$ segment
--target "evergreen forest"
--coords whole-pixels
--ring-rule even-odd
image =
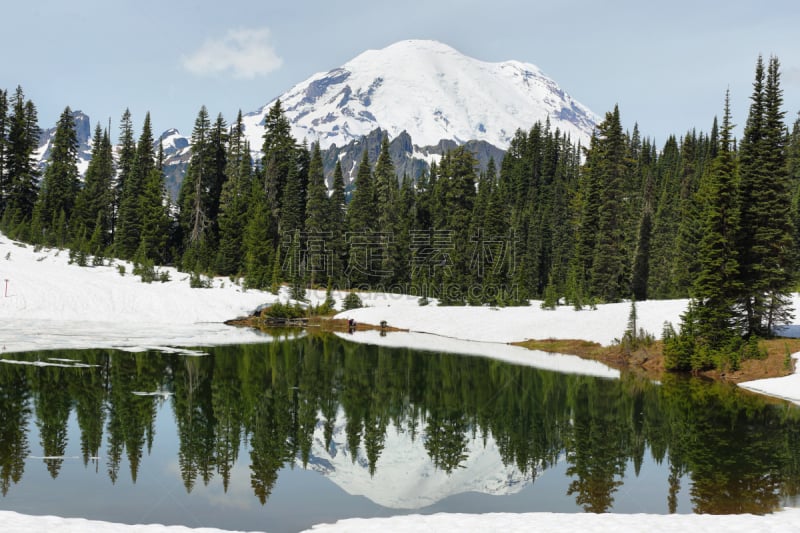
[[[691,303],[679,326],[665,325],[663,334],[668,367],[687,371],[709,368],[738,357],[747,339],[768,336],[791,317],[790,292],[796,289],[800,229],[800,118],[789,129],[784,111],[778,58],[758,59],[742,139],[735,139],[728,94],[720,101],[719,116],[706,130],[672,135],[659,147],[635,126],[625,131],[618,106],[606,113],[587,146],[582,146],[545,122],[517,131],[502,161],[480,172],[474,155],[462,145],[445,154],[421,176],[398,176],[385,137],[374,165],[365,149],[353,183],[346,183],[338,163],[331,184],[326,181],[320,144],[294,139],[279,100],[266,115],[261,147],[248,145],[240,111],[233,123],[200,108],[191,134],[191,159],[176,202],[171,202],[164,187],[163,152],[154,142],[149,113],[138,131],[129,110],[122,114],[116,144],[99,124],[94,131],[91,162],[82,180],[78,172],[76,133],[69,106],[59,117],[48,165],[41,171],[34,158],[39,136],[36,108],[19,86],[14,93],[0,90],[0,227],[8,236],[37,245],[67,247],[79,265],[98,265],[112,257],[133,261],[145,281],[152,281],[154,264],[170,264],[190,273],[201,287],[202,276],[221,275],[240,280],[245,288],[277,291],[281,284],[289,284],[294,298],[303,299],[307,287],[328,287],[416,294],[422,306],[435,296],[441,305],[527,305],[535,298],[547,309],[566,304],[578,309],[625,300],[691,298]]]

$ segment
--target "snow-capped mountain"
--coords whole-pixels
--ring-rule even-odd
[[[164,167],[165,185],[172,199],[176,199],[191,156],[191,148],[189,139],[181,134],[177,129],[172,128],[162,133],[158,140],[155,141],[155,149],[157,154],[159,142],[163,148],[164,158]]]
[[[353,180],[365,141],[372,163],[376,160],[382,136],[388,134],[391,144],[392,158],[399,176],[406,174],[416,179],[430,163],[439,159],[444,152],[462,144],[468,144],[483,170],[491,156],[498,165],[517,129],[529,130],[537,121],[550,120],[551,129],[558,129],[587,147],[597,118],[589,109],[576,101],[534,65],[517,61],[490,63],[471,58],[440,42],[424,40],[409,40],[396,43],[383,49],[366,51],[340,67],[314,75],[278,97],[297,141],[319,142],[324,150],[326,176],[330,186],[335,162],[340,160],[347,179]],[[176,198],[190,157],[189,140],[174,129],[165,131],[160,138],[164,145],[166,184],[172,198]],[[245,132],[257,159],[262,145],[265,115],[275,103],[273,99],[259,110],[244,116]],[[90,159],[91,131],[89,117],[76,110],[80,147],[79,171],[84,175]],[[42,166],[46,163],[55,128],[44,131],[37,155]]]
[[[471,58],[440,42],[424,40],[409,40],[396,43],[383,49],[366,51],[338,68],[312,76],[278,97],[291,124],[294,138],[320,142],[323,149],[335,144],[340,147],[379,128],[387,131],[392,139],[406,131],[418,146],[433,146],[444,140],[452,140],[459,144],[472,140],[482,140],[506,150],[517,129],[529,130],[535,122],[549,120],[553,129],[558,128],[586,146],[597,119],[590,110],[573,99],[535,65],[514,61],[491,63]],[[260,110],[244,117],[252,147],[260,146],[264,118],[274,99]]]
[[[78,145],[78,168],[81,175],[83,176],[88,168],[88,164],[91,159],[92,137],[92,131],[90,117],[78,109],[71,113],[75,123]],[[42,130],[39,139],[39,145],[35,155],[41,169],[43,169],[49,157],[56,130],[55,126],[51,128]]]
[[[366,452],[362,443],[354,460],[347,447],[346,418],[341,409],[336,418],[330,448],[325,447],[324,422],[319,422],[314,433],[310,459],[307,467],[325,476],[351,495],[361,495],[384,507],[395,509],[420,509],[434,504],[452,495],[469,492],[477,492],[493,495],[515,494],[532,483],[536,473],[530,472],[524,474],[513,465],[504,465],[495,441],[490,435],[484,442],[480,437],[467,444],[467,459],[450,474],[436,468],[424,446],[425,438],[424,423],[420,422],[420,431],[413,440],[408,430],[398,428],[391,423],[387,428],[383,451],[376,464],[374,475],[370,475]]]

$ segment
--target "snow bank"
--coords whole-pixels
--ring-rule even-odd
[[[139,277],[132,274],[133,266],[126,262],[116,262],[113,266],[81,267],[69,263],[68,252],[49,249],[36,250],[31,246],[14,243],[0,233],[0,353],[50,349],[91,348],[114,348],[140,350],[148,347],[209,345],[266,341],[264,335],[251,330],[224,326],[223,321],[248,314],[260,304],[275,300],[275,295],[258,291],[244,291],[228,279],[220,278],[213,280],[213,289],[190,289],[187,273],[178,273],[174,268],[164,268],[171,278],[167,283],[142,283]]]
[[[792,532],[800,530],[800,509],[787,509],[765,516],[745,515],[666,515],[620,514],[494,513],[477,515],[459,514],[410,515],[386,518],[348,519],[332,524],[320,524],[306,531],[316,533],[372,533],[376,531],[400,533],[434,532],[439,533],[501,532],[505,533],[539,531],[571,533],[577,531],[596,533],[627,531],[647,531],[652,533],[689,531],[716,533],[723,530],[727,533]],[[85,533],[216,533],[222,530],[208,528],[194,529],[178,526],[146,525],[126,525],[70,518],[28,516],[8,511],[0,511],[0,522],[5,533],[28,533],[34,531],[47,531],[51,533],[70,533],[78,531]]]
[[[570,355],[547,353],[501,343],[495,343],[470,341],[432,334],[412,332],[406,333],[393,333],[383,336],[377,331],[365,331],[352,334],[338,334],[343,338],[352,341],[381,346],[403,347],[421,350],[487,357],[519,365],[531,366],[540,369],[564,373],[588,375],[605,378],[619,378],[620,372],[599,362]]]
[[[631,307],[629,303],[599,305],[596,311],[587,309],[578,312],[569,306],[561,306],[554,310],[542,310],[537,301],[528,307],[493,308],[489,307],[440,307],[432,303],[426,306],[418,306],[416,298],[402,295],[364,294],[362,299],[367,307],[340,313],[340,317],[350,317],[358,321],[377,324],[384,320],[390,325],[413,331],[473,341],[505,343],[530,339],[582,339],[598,342],[605,345],[622,336],[626,328]],[[646,301],[637,303],[638,326],[660,338],[665,320],[679,325],[681,313],[686,310],[687,300],[667,300],[663,301]]]
[[[52,516],[35,516],[25,515],[11,511],[0,511],[0,528],[5,533],[30,533],[34,532],[63,533],[188,533],[224,533],[223,530],[211,528],[190,528],[183,526],[166,526],[158,524],[140,525],[128,525],[76,518],[64,518]]]

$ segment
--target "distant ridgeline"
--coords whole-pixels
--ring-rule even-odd
[[[93,153],[82,183],[79,178],[76,127],[70,108],[65,109],[53,134],[49,164],[40,174],[33,157],[39,140],[35,108],[19,88],[15,95],[0,93],[0,179],[2,229],[15,238],[81,250],[80,263],[115,256],[143,264],[174,264],[185,271],[242,278],[245,288],[274,289],[287,282],[298,299],[308,287],[330,286],[411,293],[449,305],[524,305],[537,298],[548,308],[635,299],[692,297],[692,304],[679,331],[665,326],[668,362],[672,368],[690,370],[738,365],[744,339],[768,335],[791,316],[788,294],[796,284],[800,211],[800,120],[787,133],[777,58],[759,59],[744,135],[739,141],[732,138],[732,119],[726,97],[721,124],[716,118],[708,131],[669,137],[660,149],[636,128],[624,132],[617,106],[599,123],[588,147],[582,146],[544,120],[514,134],[504,155],[484,142],[418,149],[404,133],[391,140],[381,131],[327,152],[295,138],[280,99],[259,120],[263,134],[246,133],[243,115],[228,125],[220,114],[213,122],[204,106],[198,114],[191,137],[185,174],[174,202],[164,188],[165,145],[154,141],[148,114],[137,141],[129,112],[123,115],[118,146],[113,149],[107,133],[97,126],[91,145]]]

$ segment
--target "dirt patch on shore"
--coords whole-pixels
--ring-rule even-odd
[[[662,341],[656,341],[651,344],[628,353],[619,345],[603,346],[598,343],[576,339],[548,339],[538,340],[530,339],[525,341],[510,343],[533,350],[574,355],[584,358],[599,361],[613,368],[633,371],[653,379],[660,379],[667,371],[664,364],[663,345]],[[800,339],[777,338],[759,341],[759,348],[766,352],[766,357],[759,359],[749,359],[742,362],[738,370],[715,370],[702,372],[698,374],[717,380],[738,383],[760,379],[785,376],[794,372],[794,361],[789,355],[800,351]]]

